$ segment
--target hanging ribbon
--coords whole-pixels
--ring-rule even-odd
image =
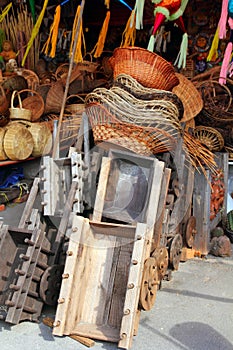
[[[59,4],[56,8],[54,18],[54,20],[50,28],[50,31],[49,36],[47,40],[42,49],[42,53],[43,51],[48,57],[48,53],[50,45],[51,45],[51,50],[49,56],[52,58],[54,58],[56,53],[56,49],[58,34],[60,19],[61,11],[61,7]]]
[[[136,19],[135,10],[132,10],[130,17],[127,22],[126,27],[122,35],[122,41],[120,47],[134,46],[135,41],[136,37]]]
[[[38,33],[43,19],[44,15],[48,2],[48,0],[45,0],[44,3],[42,10],[32,31],[31,37],[27,45],[27,46],[22,62],[22,66],[24,66],[26,59],[32,45],[34,40]]]
[[[11,8],[12,7],[12,3],[9,3],[3,10],[0,16],[0,24],[2,22],[7,14]]]
[[[107,11],[106,17],[105,19],[99,35],[98,41],[91,53],[92,55],[94,52],[94,57],[96,58],[100,57],[103,51],[104,46],[108,29],[110,17],[110,11]]]
[[[83,61],[82,50],[82,41],[84,45],[85,48],[85,45],[83,31],[82,24],[82,20],[81,18],[80,27],[77,43],[76,50],[74,54],[74,62],[76,63],[81,62]],[[80,4],[77,8],[72,31],[72,36],[70,48],[70,57],[71,57],[73,49],[75,34],[76,33],[79,20],[81,7],[80,8]]]
[[[32,17],[33,21],[34,25],[36,21],[35,3],[35,0],[29,0],[29,3]]]

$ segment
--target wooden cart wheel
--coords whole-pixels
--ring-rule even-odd
[[[182,237],[178,232],[174,237],[171,242],[169,254],[170,262],[171,265],[174,270],[178,270],[178,268],[180,260],[183,244]]]
[[[189,248],[192,248],[193,246],[195,234],[197,233],[196,228],[196,218],[194,216],[190,216],[190,217],[187,222],[186,229],[185,233],[186,243]]]
[[[62,275],[64,268],[64,266],[55,264],[47,268],[43,274],[40,283],[40,296],[43,301],[48,305],[53,306],[57,304],[57,301],[59,296],[62,279]]]
[[[169,262],[168,256],[168,252],[166,247],[162,247],[155,249],[153,253],[152,252],[152,257],[156,258],[157,264],[158,273],[159,281],[161,281],[164,277],[167,271],[168,265],[168,260]]]
[[[141,288],[140,293],[139,304],[141,308],[142,309],[146,311],[150,310],[153,306],[155,302],[157,290],[159,283],[158,271],[157,266],[157,262],[155,258],[154,257],[150,257],[145,261]]]

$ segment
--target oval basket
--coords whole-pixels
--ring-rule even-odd
[[[179,81],[175,74],[175,71],[172,65],[160,56],[155,53],[149,51],[149,50],[138,47],[127,47],[123,48],[116,48],[113,53],[113,56],[108,60],[113,69],[114,80],[119,74],[125,73],[131,76],[144,86],[154,88],[171,91],[174,86],[179,85]]]
[[[4,150],[8,158],[12,160],[24,160],[28,158],[32,153],[34,144],[32,135],[31,134],[25,125],[24,125],[20,123],[13,122],[15,123],[8,124],[7,130],[5,134],[3,143],[4,145]]]
[[[39,120],[42,115],[44,111],[44,101],[41,95],[36,91],[29,89],[25,89],[20,91],[17,93],[18,96],[26,92],[28,93],[28,95],[25,99],[21,100],[22,102],[22,107],[31,111],[31,121],[35,121]]]
[[[13,120],[17,119],[16,120],[20,119],[22,120],[26,120],[30,121],[31,119],[31,114],[32,116],[31,110],[27,109],[22,107],[22,102],[20,96],[21,95],[18,95],[19,105],[19,107],[14,107],[14,99],[16,95],[19,92],[16,90],[14,90],[11,97],[11,102],[10,115],[10,119]]]
[[[32,155],[33,157],[37,157],[48,154],[51,150],[52,146],[52,134],[49,128],[46,124],[42,123],[27,123],[28,129],[30,132],[32,136],[34,144],[33,146]]]
[[[4,147],[4,143],[3,145],[4,139],[4,137],[6,132],[6,128],[2,127],[0,129],[0,160],[2,161],[7,159],[8,158],[5,152]]]
[[[220,151],[224,146],[224,139],[220,132],[215,129],[215,128],[204,126],[197,126],[193,131],[194,136],[199,139],[201,143],[205,145],[206,147],[212,151]]]
[[[45,113],[60,113],[64,92],[64,90],[62,82],[59,80],[51,85],[47,94],[45,105]]]

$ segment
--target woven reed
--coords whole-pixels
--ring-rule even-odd
[[[77,95],[69,95],[66,100],[65,111],[71,114],[72,115],[76,115],[81,114],[84,112],[85,108],[85,101],[81,96]],[[73,103],[74,100],[78,100],[75,102],[80,102],[78,103]],[[68,102],[72,101],[71,102],[71,103]]]
[[[59,79],[58,81],[52,84],[51,85],[48,92],[46,97],[45,108],[45,113],[59,113],[61,109],[63,99],[64,91],[63,85],[61,81]]]
[[[227,111],[223,111],[223,110],[216,107],[210,107],[209,105],[208,109],[204,108],[203,109],[196,119],[199,125],[203,125],[213,127],[217,127],[224,128],[229,126],[233,127],[233,113]]]
[[[202,144],[206,145],[206,147],[212,151],[220,151],[224,146],[224,139],[220,132],[215,129],[211,127],[202,126],[198,126],[194,129],[193,133],[194,137],[198,138]]]
[[[33,157],[37,157],[48,154],[51,150],[52,146],[52,134],[50,129],[46,124],[38,123],[28,123],[27,126],[32,136],[33,140],[33,146],[32,155]]]
[[[110,63],[113,69],[113,73],[114,79],[120,74],[124,73],[130,75],[135,79],[141,84],[148,87],[165,90],[170,90],[179,83],[172,65],[160,56],[154,53],[142,48],[136,47],[126,47],[124,48],[116,48],[113,53],[113,56],[109,60]]]
[[[123,98],[112,91],[102,88],[98,88],[86,96],[85,102],[92,124],[103,124],[112,120],[130,123],[141,126],[152,126],[163,129],[166,127],[177,134],[181,131],[181,128],[178,117],[179,113],[176,106],[169,101],[149,101],[139,100],[123,90]]]
[[[13,123],[8,124],[6,134],[5,132],[4,141],[4,150],[8,158],[12,160],[24,160],[28,158],[31,154],[33,149],[33,145],[34,145],[32,136],[30,132],[28,130],[26,126],[20,123],[13,122]]]
[[[225,85],[221,85],[218,81],[212,80],[207,80],[209,81],[204,81],[197,83],[194,84],[201,95],[204,103],[204,107],[207,109],[212,108],[216,108],[221,109],[225,112],[226,111],[228,111],[231,106],[232,102],[232,95],[230,89]]]
[[[12,120],[19,119],[26,120],[30,121],[32,113],[31,110],[24,108],[22,108],[22,103],[20,95],[19,96],[18,91],[14,90],[11,97],[11,108],[9,109],[10,113],[10,119]],[[14,107],[14,100],[17,93],[18,95],[19,107]]]
[[[139,99],[146,100],[150,100],[161,99],[173,102],[177,107],[179,111],[179,118],[181,119],[183,115],[184,110],[183,105],[180,99],[179,99],[177,95],[169,91],[159,89],[147,88],[140,84],[137,80],[130,76],[126,74],[121,74],[117,76],[113,82],[113,87],[117,86],[127,91],[133,95],[135,97]]]
[[[3,161],[1,160],[6,160],[8,158],[5,152],[4,147],[4,143],[3,145],[5,133],[7,129],[3,127],[1,127],[0,130],[0,160]]]
[[[177,95],[182,102],[183,103],[184,111],[183,117],[180,122],[185,122],[190,120],[194,118],[201,111],[203,107],[203,100],[200,93],[199,92],[191,81],[189,80],[183,75],[179,73],[176,73],[176,75],[179,80],[179,84],[172,89],[172,92]]]
[[[22,76],[26,79],[27,83],[29,89],[36,90],[40,83],[39,77],[38,76],[34,71],[27,69],[22,68],[18,68],[17,73],[18,75]]]
[[[36,91],[29,89],[25,89],[20,91],[16,94],[22,96],[26,91],[27,93],[27,97],[22,100],[22,107],[31,111],[31,121],[38,121],[44,112],[44,101],[41,95]]]
[[[161,153],[173,150],[175,141],[168,132],[167,134],[164,130],[154,128],[150,128],[135,126],[125,123],[108,123],[110,124],[97,125],[93,127],[93,135],[95,143],[98,144],[106,141],[121,147],[125,148],[134,152],[138,154],[145,155],[149,155],[154,154]]]
[[[175,148],[177,143],[177,140],[180,134],[174,127],[167,123],[161,123],[157,126],[146,126],[138,125],[117,119],[114,115],[110,113],[106,107],[103,104],[93,103],[86,106],[86,112],[89,118],[92,127],[94,139],[96,143],[104,140],[115,139],[117,140],[112,142],[125,147],[125,138],[127,141],[127,147],[133,150],[135,146],[135,139],[137,142],[137,153],[145,154],[145,148],[151,152],[154,153],[169,151]],[[143,149],[139,150],[138,148],[141,143]],[[98,136],[101,131],[102,137]],[[129,147],[130,139],[131,141],[131,147]]]

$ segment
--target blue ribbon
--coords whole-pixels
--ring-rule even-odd
[[[123,0],[117,0],[124,5],[131,11],[132,11],[132,8]]]

